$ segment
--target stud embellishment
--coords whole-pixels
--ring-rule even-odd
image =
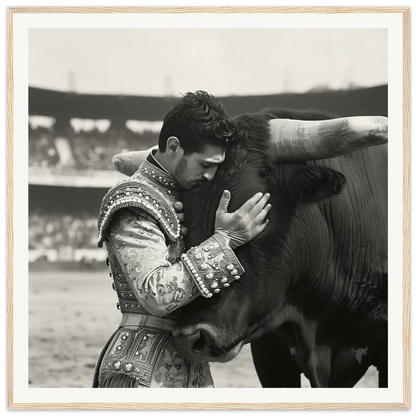
[[[124,367],[124,368],[126,372],[130,372],[134,370],[134,367],[132,363],[126,363]]]
[[[196,285],[203,296],[209,298],[223,289],[229,287],[231,282],[240,278],[240,275],[244,270],[233,253],[229,253],[215,237],[211,238],[197,247],[192,247],[184,254],[181,257],[186,267],[193,278]]]
[[[181,211],[182,211],[183,207],[183,203],[179,201],[175,201],[173,204],[174,209],[178,212]]]

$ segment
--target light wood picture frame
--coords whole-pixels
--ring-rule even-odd
[[[287,409],[409,409],[409,156],[409,8],[405,7],[85,7],[9,7],[7,11],[7,405],[9,409]],[[141,400],[138,395],[124,389],[112,389],[103,393],[99,389],[75,388],[70,385],[60,385],[55,387],[31,386],[29,380],[29,354],[32,347],[29,338],[29,304],[33,296],[29,289],[28,253],[24,253],[28,244],[28,143],[27,128],[29,121],[28,107],[30,30],[86,29],[91,30],[127,28],[139,28],[142,21],[151,17],[163,19],[172,28],[188,27],[190,17],[209,28],[262,28],[262,18],[270,31],[285,28],[321,28],[382,29],[387,31],[388,73],[389,161],[389,247],[394,247],[394,260],[389,263],[390,279],[395,276],[395,287],[389,286],[389,320],[395,324],[389,336],[389,387],[382,389],[254,389],[204,389],[210,391],[180,391],[175,395],[157,396],[151,391]],[[247,25],[242,16],[250,16],[254,23]],[[71,303],[61,291],[62,303]],[[48,349],[47,342],[43,348]]]

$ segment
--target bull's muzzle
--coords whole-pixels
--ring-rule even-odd
[[[175,328],[173,332],[175,348],[180,355],[191,361],[201,361],[224,362],[230,361],[237,356],[241,349],[243,344],[243,337],[233,341],[225,343],[220,342],[224,337],[216,331],[214,327],[206,323],[202,323],[197,325]]]

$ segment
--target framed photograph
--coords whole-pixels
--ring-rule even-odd
[[[82,7],[13,7],[7,9],[7,394],[8,409],[409,409],[409,9],[405,7]],[[132,381],[132,387],[181,387],[164,389],[96,388],[103,350],[131,304],[125,300],[106,263],[107,251],[97,246],[97,221],[101,203],[108,190],[127,177],[112,165],[113,155],[146,150],[157,144],[165,113],[187,92],[205,91],[219,99],[234,122],[233,134],[238,134],[245,113],[248,120],[258,120],[258,114],[270,114],[268,133],[258,133],[259,141],[284,136],[280,123],[274,128],[274,120],[299,123],[286,135],[295,148],[294,134],[312,135],[306,127],[335,120],[349,127],[312,127],[330,141],[356,134],[374,142],[339,154],[337,144],[329,144],[332,153],[283,159],[283,149],[263,153],[270,166],[259,179],[251,173],[241,180],[244,166],[251,164],[258,147],[249,149],[232,175],[248,189],[255,189],[274,174],[276,187],[271,192],[273,200],[268,228],[275,231],[265,247],[235,251],[247,274],[212,299],[197,299],[189,304],[194,323],[210,308],[209,316],[199,328],[198,342],[188,346],[204,363],[195,383],[177,385],[176,378],[183,364],[169,363],[159,379],[139,367],[149,384]],[[112,370],[134,371],[136,361],[108,361]],[[177,325],[164,332],[172,338],[189,333],[180,318]],[[302,168],[321,172],[288,181],[285,175]],[[209,387],[202,369],[210,366],[215,388],[187,390],[183,387]],[[188,239],[197,232],[187,221]],[[247,134],[254,137],[257,125],[251,123]],[[180,344],[187,362],[187,343]],[[237,300],[224,291],[240,293]],[[318,181],[321,189],[312,194]]]

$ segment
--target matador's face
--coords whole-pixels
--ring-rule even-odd
[[[222,146],[206,145],[202,152],[200,153],[195,152],[187,155],[182,154],[182,157],[179,159],[174,171],[174,175],[179,184],[186,190],[190,190],[213,179],[219,166],[225,160],[225,150]],[[179,150],[183,153],[183,148]]]

